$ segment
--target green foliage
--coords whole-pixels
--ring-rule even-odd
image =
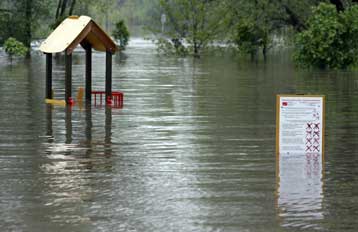
[[[252,54],[256,53],[258,49],[264,45],[268,39],[267,37],[267,33],[261,28],[252,22],[246,20],[241,23],[237,25],[236,34],[234,38],[235,43],[242,52]]]
[[[48,1],[40,0],[2,0],[0,3],[0,43],[6,38],[13,37],[20,41],[24,43],[27,48],[30,48],[31,41],[34,37],[35,33],[33,32],[39,29],[42,30],[48,25],[45,19],[48,18],[49,12],[51,8],[53,0]]]
[[[299,65],[307,67],[331,68],[336,69],[343,69],[357,64],[358,44],[358,17],[358,6],[353,6],[341,12],[337,12],[335,6],[330,4],[322,3],[314,9],[312,17],[308,21],[308,28],[296,36],[294,58]]]
[[[9,36],[10,32],[9,34],[10,27],[8,23],[9,14],[5,12],[0,12],[0,29],[1,27],[0,34],[0,46],[4,43],[5,39]]]
[[[11,37],[7,39],[4,44],[4,49],[7,54],[11,57],[15,55],[16,56],[25,56],[28,50],[23,43],[18,41],[14,38]]]
[[[123,20],[121,20],[115,24],[115,28],[113,32],[113,35],[115,39],[119,40],[119,47],[123,50],[124,50],[128,43],[130,35],[128,30]]]
[[[250,54],[252,58],[257,58],[257,52],[261,49],[265,59],[268,49],[272,47],[272,37],[281,30],[284,24],[285,13],[278,1],[262,0],[248,1],[240,0],[236,1],[232,0],[226,0],[230,2],[231,28],[229,37],[234,44],[238,47],[240,52]]]
[[[159,0],[123,0],[119,2],[119,9],[116,9],[117,18],[119,17],[125,20],[129,26],[139,27],[144,26],[148,26],[154,24],[160,24],[160,17],[157,12],[160,11]]]
[[[159,38],[156,42],[158,53],[170,55],[174,55],[183,56],[183,57],[189,54],[189,48],[188,48],[183,45],[183,41],[178,40],[180,39],[176,39],[168,40],[170,39]]]
[[[210,1],[196,0],[161,0],[160,4],[167,19],[165,25],[165,29],[162,35],[162,40],[167,40],[167,44],[171,44],[176,51],[182,53],[183,49],[197,57],[200,56],[201,51],[205,49],[209,43],[214,42],[225,29],[226,17],[225,10],[228,10],[225,6],[225,1],[215,0]],[[184,42],[188,44],[188,48],[184,48]]]

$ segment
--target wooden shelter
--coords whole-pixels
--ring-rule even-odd
[[[85,97],[87,102],[91,102],[92,82],[92,48],[98,51],[106,52],[105,93],[107,103],[110,103],[112,98],[112,56],[117,50],[117,46],[107,34],[88,16],[70,16],[63,21],[49,36],[40,46],[40,50],[46,54],[46,99],[52,99],[52,54],[55,53],[65,52],[65,100],[67,104],[73,104],[71,93],[72,91],[72,53],[79,44],[86,50],[86,64],[85,75],[86,79],[85,90]]]

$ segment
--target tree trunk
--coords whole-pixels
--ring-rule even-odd
[[[76,4],[76,0],[72,0],[71,5],[69,12],[69,15],[72,15],[73,13],[74,8]]]
[[[193,42],[194,52],[194,56],[195,58],[199,58],[200,57],[199,54],[198,38],[197,33],[198,35],[198,24],[196,16],[196,14],[193,19],[194,23],[193,21],[193,27],[192,31],[193,29],[192,35],[193,33]]]
[[[200,58],[199,49],[198,43],[195,41],[193,45],[194,45],[194,57],[196,58]]]
[[[262,48],[262,52],[264,60],[265,63],[267,60],[268,42],[269,44],[269,33],[266,31],[265,30],[263,41]]]
[[[59,0],[58,3],[56,11],[55,20],[57,21],[58,20],[61,7],[62,3],[62,0]]]
[[[338,12],[342,11],[344,10],[344,6],[341,0],[330,0],[330,3],[335,5]]]
[[[265,43],[263,46],[262,52],[264,60],[265,63],[267,60],[267,46]]]
[[[252,50],[250,54],[251,60],[252,62],[256,62],[257,64],[258,60],[258,49],[253,49],[255,50]]]
[[[59,17],[62,17],[64,15],[68,0],[63,0],[62,3],[61,9],[60,12]]]
[[[28,49],[28,53],[27,51],[26,57],[30,57],[31,47],[32,32],[31,28],[32,14],[32,8],[33,0],[26,0],[25,17],[26,18],[25,25],[25,37],[24,44]]]

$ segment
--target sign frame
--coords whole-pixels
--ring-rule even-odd
[[[322,127],[321,131],[322,137],[322,149],[321,153],[322,159],[322,163],[324,162],[325,142],[325,112],[326,108],[325,106],[326,102],[325,95],[314,95],[308,94],[310,95],[302,94],[279,94],[277,95],[276,96],[276,158],[279,162],[280,156],[280,121],[281,117],[280,102],[281,98],[320,98],[322,101]]]

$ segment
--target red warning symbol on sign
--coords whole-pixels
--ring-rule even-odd
[[[288,102],[282,102],[282,106],[288,106]]]

